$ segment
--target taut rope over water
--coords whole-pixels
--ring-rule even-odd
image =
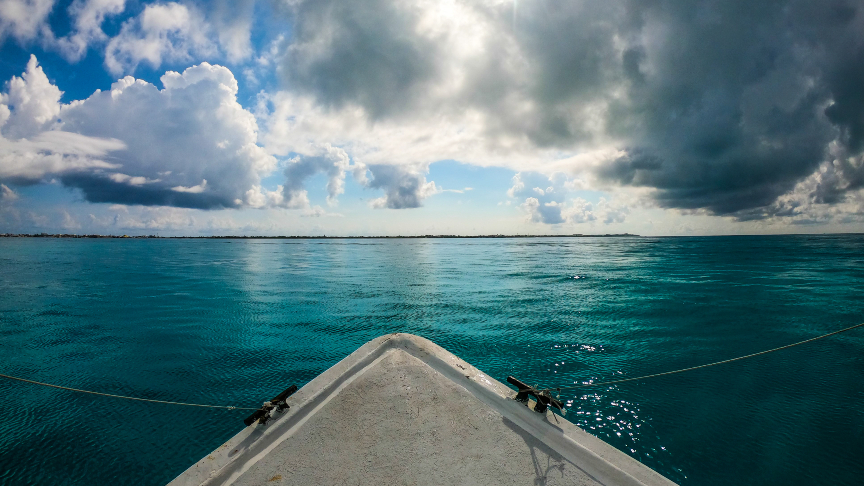
[[[691,367],[665,372],[605,382],[576,385],[563,387],[547,388],[546,391],[557,391],[602,386],[640,380],[657,377],[675,374],[737,361],[762,355],[786,349],[852,330],[864,326],[864,322],[856,325],[798,342],[775,348],[743,356]]]
[[[737,361],[762,355],[786,349],[852,330],[864,326],[864,322],[853,326],[798,342],[767,350],[747,355],[715,362],[676,370],[611,381],[543,389],[538,391],[558,391],[583,388],[609,385],[675,374]],[[0,374],[0,378],[18,381],[48,387],[70,391],[95,395],[138,401],[164,404],[234,410],[260,410],[257,408],[233,406],[200,404],[150,399],[112,394],[74,388],[40,382],[4,374]]]
[[[257,408],[230,406],[201,404],[178,402],[142,398],[125,396],[98,392],[50,384],[2,374],[0,374],[0,378],[4,378],[28,383],[32,384],[88,394],[139,401],[165,404],[211,408],[234,410],[257,410]]]

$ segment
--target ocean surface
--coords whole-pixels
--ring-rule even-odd
[[[155,399],[255,407],[293,383],[301,386],[373,337],[396,331],[424,335],[502,382],[510,374],[530,383],[555,386],[636,376],[698,365],[772,348],[864,322],[864,235],[677,238],[634,238],[251,240],[123,240],[0,238],[0,373],[79,388]],[[561,394],[571,421],[682,485],[861,485],[864,471],[864,328],[749,360],[648,380]],[[145,403],[80,394],[0,379],[0,485],[163,485],[243,428],[244,412]]]

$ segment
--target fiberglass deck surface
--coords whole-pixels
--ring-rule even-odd
[[[407,334],[390,334],[372,340],[301,388],[287,400],[291,408],[266,424],[249,426],[176,478],[169,486],[264,486],[320,484],[345,485],[389,484],[398,485],[558,485],[675,486],[669,480],[553,413],[538,414],[512,399],[516,392],[426,339]]]
[[[394,350],[360,376],[317,412],[297,431],[241,476],[235,485],[311,484],[355,485],[360,484],[449,484],[480,485],[505,484],[592,485],[599,484],[578,468],[497,412],[490,409],[471,394],[416,358],[400,350]]]

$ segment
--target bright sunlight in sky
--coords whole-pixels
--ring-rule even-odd
[[[606,0],[230,0],[163,2],[112,0],[0,0],[0,232],[195,235],[601,234],[626,232],[647,235],[864,232],[864,14],[862,1],[762,0],[663,1]]]

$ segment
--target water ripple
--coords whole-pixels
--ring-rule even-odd
[[[86,389],[150,398],[220,404],[255,405],[293,383],[303,385],[368,340],[388,332],[409,332],[428,337],[501,381],[512,374],[529,383],[551,386],[597,382],[682,368],[759,351],[858,323],[864,313],[864,236],[813,237],[640,238],[445,240],[184,240],[84,241],[0,239],[0,372]],[[864,336],[851,333],[779,354],[681,375],[561,393],[571,421],[683,485],[766,484],[859,484],[864,468],[857,453],[864,448],[864,418],[858,410],[864,398]],[[243,413],[188,409],[86,396],[0,380],[0,484],[106,484],[112,483],[163,484],[237,432]]]

